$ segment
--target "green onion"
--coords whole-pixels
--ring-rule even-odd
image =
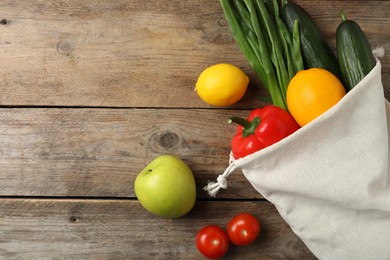
[[[304,65],[301,50],[300,43],[299,28],[299,24],[298,20],[295,20],[294,22],[293,35],[293,54],[295,65],[296,71],[299,71],[304,69]]]
[[[287,62],[287,70],[289,78],[289,81],[295,75],[296,71],[292,57],[291,49],[292,45],[292,41],[290,33],[287,27],[284,23],[279,14],[279,7],[276,0],[273,0],[274,5],[274,9],[276,24],[278,29],[279,35],[281,39],[285,55],[285,58]]]
[[[299,69],[302,61],[301,53],[299,43],[299,34],[297,39],[292,36],[279,15],[279,5],[276,0],[265,2],[267,0],[220,0],[227,21],[234,37],[241,50],[270,95],[273,104],[287,110],[286,99],[286,94],[288,85],[291,79]],[[287,0],[282,0],[282,4],[286,4]]]
[[[282,97],[285,101],[285,95],[289,81],[289,79],[285,63],[283,56],[282,47],[280,42],[280,38],[278,37],[276,27],[272,20],[264,3],[263,0],[256,0],[255,2],[260,13],[265,30],[271,43],[271,59],[273,63],[276,73],[279,84],[279,88],[282,95]],[[243,0],[246,2],[252,2],[252,0]]]
[[[259,20],[253,4],[251,10],[245,9],[241,9],[241,11],[238,15],[240,8],[235,9],[230,0],[220,0],[224,11],[225,17],[236,40],[241,50],[248,60],[257,75],[260,79],[271,96],[274,105],[278,106],[284,109],[286,109],[285,99],[283,98],[280,90],[278,87],[278,81],[273,68],[266,41],[259,23]],[[245,17],[250,18],[250,22],[245,20]],[[247,1],[249,6],[252,1]],[[238,0],[236,4],[240,4]]]

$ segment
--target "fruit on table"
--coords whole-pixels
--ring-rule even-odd
[[[158,216],[169,218],[178,218],[188,213],[194,206],[196,198],[196,186],[194,177],[190,168],[185,162],[176,156],[172,155],[161,155],[157,157],[145,167],[137,177],[134,184],[135,193],[142,206],[150,212]]]
[[[212,259],[217,259],[223,257],[227,252],[229,248],[229,239],[226,233],[223,229],[216,225],[209,225],[204,227],[197,233],[195,241],[198,250],[206,257]]]
[[[336,104],[346,93],[345,89],[339,79],[329,71],[319,68],[312,68],[310,69],[301,71],[296,74],[289,83],[286,95],[287,105],[289,111],[299,125],[302,127],[310,122],[322,114]]]
[[[256,241],[260,233],[260,223],[256,217],[251,214],[243,212],[237,215],[230,220],[227,226],[227,233],[229,238],[232,243],[238,246],[244,246],[249,245]]]
[[[239,101],[244,95],[247,89],[249,83],[249,79],[241,69],[233,65],[225,63],[216,64],[205,69],[200,75],[197,80],[195,90],[202,100],[210,105],[219,106],[229,106]]]

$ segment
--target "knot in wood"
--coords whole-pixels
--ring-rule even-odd
[[[0,24],[2,25],[6,25],[10,22],[8,20],[3,18],[3,19],[0,20]]]
[[[178,135],[174,133],[170,132],[165,132],[167,133],[163,133],[158,140],[160,146],[166,149],[169,149],[174,147],[178,144],[180,139]]]
[[[185,142],[180,134],[175,132],[176,129],[172,130],[167,129],[161,130],[163,129],[158,129],[160,130],[157,130],[151,134],[149,139],[148,144],[149,149],[157,153],[171,152],[175,152],[176,151],[184,148]]]
[[[227,25],[227,21],[223,18],[219,18],[218,21],[218,25],[222,27],[225,27]]]
[[[72,48],[69,42],[65,41],[60,41],[57,45],[57,52],[63,55],[67,56],[72,52]]]

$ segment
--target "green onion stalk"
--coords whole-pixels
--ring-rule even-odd
[[[286,97],[287,87],[291,79],[302,67],[300,66],[302,60],[300,48],[298,25],[294,36],[290,35],[289,31],[279,15],[279,6],[276,0],[271,2],[264,0],[220,0],[226,20],[235,39],[242,52],[270,95],[273,104],[287,110]]]

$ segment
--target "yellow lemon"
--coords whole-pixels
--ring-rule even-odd
[[[219,106],[229,106],[239,101],[244,95],[250,80],[241,69],[233,65],[225,63],[220,63],[206,68],[200,75],[196,83],[195,90],[202,100],[210,105]]]

